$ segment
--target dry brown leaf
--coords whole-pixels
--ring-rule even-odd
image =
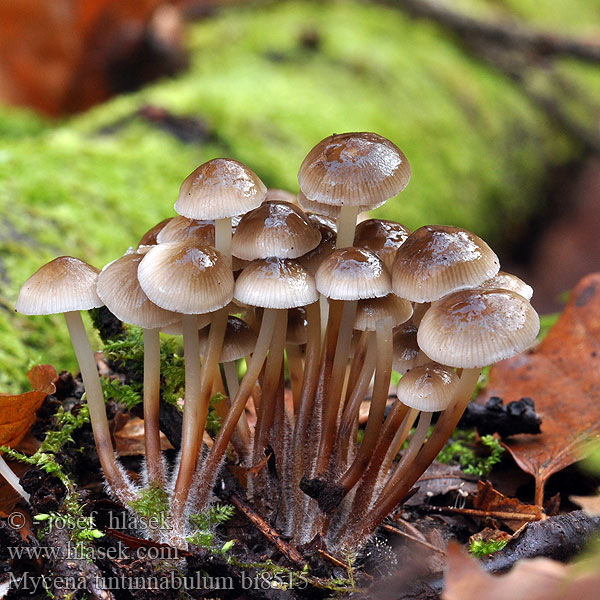
[[[595,496],[569,496],[569,500],[581,507],[585,512],[591,516],[600,516],[600,494]]]
[[[490,482],[479,481],[477,493],[473,500],[473,507],[478,510],[482,510],[490,513],[495,518],[505,523],[513,532],[518,530],[525,524],[531,521],[531,517],[535,517],[536,520],[540,520],[545,517],[543,511],[539,506],[523,504],[515,498],[508,498],[493,488]]]
[[[446,582],[442,600],[524,600],[597,600],[600,581],[599,560],[597,556],[592,558],[583,570],[578,566],[569,567],[546,558],[538,558],[520,561],[507,575],[491,575],[480,568],[477,560],[469,557],[456,542],[449,542],[446,556],[447,560]]]
[[[537,348],[498,363],[491,368],[489,382],[477,401],[484,404],[491,396],[500,396],[505,403],[528,396],[534,401],[536,410],[542,419],[541,435],[517,435],[504,443],[520,468],[534,476],[536,483],[535,503],[542,505],[544,485],[549,476],[577,461],[585,454],[588,443],[600,435],[600,272],[583,278],[574,289],[568,304],[557,322]]]
[[[114,435],[116,452],[120,456],[132,456],[145,454],[144,432],[144,424],[143,420],[137,417],[131,417],[124,426],[119,429]],[[160,443],[162,452],[173,448],[165,436],[161,431],[160,436]]]
[[[54,393],[55,389],[54,383],[58,378],[55,368],[49,365],[38,365],[29,370],[27,375],[33,390],[19,395],[0,394],[0,445],[14,447],[25,436],[34,420],[36,411],[42,403],[46,395]]]

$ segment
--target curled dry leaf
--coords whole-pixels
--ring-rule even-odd
[[[115,444],[115,448],[118,456],[133,456],[145,454],[144,435],[144,424],[143,420],[137,417],[131,417],[122,428],[121,428],[114,434]],[[164,434],[160,431],[160,442],[162,451],[168,450],[173,448]]]
[[[484,404],[492,396],[500,396],[505,403],[524,397],[531,397],[542,422],[540,435],[518,435],[504,443],[521,469],[534,476],[536,485],[535,503],[542,506],[544,485],[548,477],[582,458],[590,442],[600,436],[600,272],[586,276],[577,284],[565,309],[557,322],[537,348],[498,363],[491,368],[489,382],[477,401]]]
[[[483,597],[487,600],[596,600],[600,580],[600,572],[598,568],[598,557],[592,557],[586,568],[568,567],[558,562],[544,558],[521,560],[508,574],[497,576],[488,574],[481,569],[477,560],[470,558],[455,541],[448,544],[446,580],[445,589],[442,595],[442,600],[479,600]]]
[[[0,445],[14,447],[27,433],[35,418],[35,413],[47,395],[56,392],[54,383],[58,378],[55,368],[49,365],[39,365],[34,367],[26,374],[33,390],[19,395],[0,394]]]
[[[582,508],[588,515],[593,516],[600,516],[600,494],[595,496],[570,496],[569,499],[576,504]]]

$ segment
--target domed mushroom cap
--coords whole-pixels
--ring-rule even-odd
[[[324,139],[311,150],[303,161],[298,174],[298,179],[301,191],[310,200],[324,204],[337,205],[364,205],[372,207],[396,195],[406,187],[410,178],[410,169],[407,159],[397,146],[382,136],[372,133],[363,132],[334,135]]]
[[[392,367],[394,371],[403,374],[413,367],[415,363],[420,350],[417,341],[417,328],[412,325],[405,325],[395,329],[393,335],[393,352]]]
[[[165,309],[186,314],[195,314],[211,312],[227,305],[232,299],[234,284],[234,279],[228,262],[221,253],[210,247],[199,244],[192,244],[189,240],[184,242],[159,244],[151,249],[144,257],[138,266],[138,279],[143,290],[152,302]]]
[[[287,202],[266,201],[255,209],[245,214],[240,221],[232,240],[232,254],[239,258],[247,260],[272,257],[287,258],[296,258],[316,248],[322,238],[319,229],[309,221],[307,217],[301,209]]]
[[[480,238],[471,232],[456,227],[432,225],[422,227],[414,231],[398,249],[392,270],[392,277],[394,293],[415,302],[431,302],[458,289],[477,286],[497,273],[499,268],[499,260],[489,246]]]
[[[297,204],[297,198],[295,194],[286,190],[279,189],[275,188],[268,188],[266,194],[264,201],[286,202],[294,204]]]
[[[411,317],[413,310],[410,302],[389,293],[386,297],[365,299],[358,302],[354,326],[355,329],[363,331],[375,331],[377,322],[386,318],[391,318],[393,328],[405,322]]]
[[[314,277],[322,261],[335,250],[337,236],[335,222],[328,217],[311,213],[308,217],[309,221],[317,227],[321,235],[321,241],[315,248],[297,259]]]
[[[411,408],[426,412],[444,411],[449,406],[459,386],[459,376],[450,368],[437,363],[432,362],[410,369],[400,380],[397,387],[397,396],[400,402]]]
[[[318,296],[313,277],[296,261],[290,259],[269,258],[255,260],[242,270],[236,282],[234,298],[243,304],[265,308],[282,309],[288,309],[311,304],[317,300]]]
[[[128,253],[105,266],[97,277],[96,290],[100,298],[111,312],[121,321],[144,328],[150,329],[162,327],[178,320],[179,315],[161,308],[149,300],[147,296],[141,288],[137,276],[138,266],[145,255],[136,253]]]
[[[180,242],[189,239],[200,244],[210,246],[214,246],[215,242],[215,232],[214,221],[193,219],[179,215],[171,220],[157,235],[157,243]]]
[[[79,259],[68,256],[61,256],[42,266],[24,282],[20,289],[16,303],[15,310],[23,314],[32,315],[42,315],[84,310],[104,306],[96,291],[96,282],[99,270]]]
[[[166,227],[169,222],[173,220],[173,217],[162,220],[151,228],[141,237],[137,247],[146,246],[156,245],[158,242],[157,237],[164,227]]]
[[[409,229],[402,225],[393,221],[376,219],[368,219],[356,225],[354,242],[354,246],[365,248],[375,253],[384,263],[387,269],[391,271],[394,260],[398,249],[405,241],[411,233]]]
[[[240,318],[233,316],[228,316],[225,334],[220,356],[219,362],[228,362],[236,360],[249,355],[254,349],[256,343],[257,337],[251,327]],[[198,331],[201,353],[203,354],[208,342],[209,332],[209,328],[205,328]]]
[[[519,278],[507,272],[499,271],[495,276],[488,280],[483,282],[479,287],[484,288],[496,288],[514,291],[525,298],[526,300],[530,301],[533,295],[533,289],[527,284]]]
[[[174,208],[178,214],[194,219],[206,220],[226,218],[242,214],[259,206],[266,196],[266,188],[260,179],[248,168],[237,161],[230,159],[217,158],[204,163],[194,170],[182,183]]]
[[[381,260],[370,251],[360,248],[349,247],[335,250],[320,264],[315,277],[318,291],[329,298],[337,300],[358,300],[366,298],[375,298],[385,296],[391,292],[391,279]]]
[[[417,337],[420,348],[433,360],[453,367],[466,368],[481,367],[512,356],[526,349],[534,342],[539,330],[539,317],[533,308],[526,299],[512,291],[495,289],[470,289],[455,292],[432,304],[420,323]]]

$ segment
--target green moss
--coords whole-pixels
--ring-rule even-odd
[[[546,122],[512,83],[466,54],[447,33],[426,21],[410,19],[394,9],[354,1],[308,2],[296,1],[227,10],[188,28],[191,68],[177,78],[162,81],[135,94],[117,98],[85,114],[52,126],[22,111],[0,109],[0,390],[26,389],[24,373],[29,362],[50,362],[60,369],[77,369],[61,317],[23,317],[11,313],[20,284],[39,266],[59,254],[74,254],[99,267],[121,254],[157,221],[170,215],[180,182],[198,164],[217,155],[230,155],[248,164],[271,186],[297,189],[296,171],[304,155],[315,142],[335,131],[374,130],[397,142],[407,154],[413,169],[413,180],[401,197],[378,210],[380,216],[397,219],[412,227],[434,222],[461,225],[480,233],[494,245],[507,245],[539,205],[546,166],[572,159],[577,150]],[[212,133],[210,142],[185,144],[140,118],[127,120],[109,134],[99,134],[149,102],[175,113],[203,119]],[[573,26],[587,22],[597,2],[578,3],[574,16],[553,0],[541,11]],[[586,68],[576,68],[566,61],[560,67],[583,87],[593,78],[592,92],[599,84]],[[300,41],[306,31],[314,32],[321,42],[317,52],[306,49]],[[534,19],[532,1],[525,17]],[[482,12],[490,7],[474,1]]]

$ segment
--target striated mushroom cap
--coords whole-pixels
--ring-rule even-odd
[[[522,296],[527,300],[530,301],[533,295],[533,289],[527,284],[515,275],[505,272],[499,271],[495,276],[488,280],[483,282],[479,287],[484,288],[494,288],[510,290]]]
[[[377,219],[368,219],[356,225],[354,242],[353,246],[365,248],[375,253],[383,262],[388,270],[391,272],[393,263],[398,249],[401,246],[411,233],[409,229],[402,225],[393,221]]]
[[[225,334],[220,356],[219,362],[230,362],[247,356],[252,353],[256,344],[257,336],[250,326],[241,319],[234,316],[228,316]],[[207,327],[199,331],[199,340],[201,353],[203,353],[208,343],[209,331]]]
[[[266,188],[260,179],[247,167],[237,161],[231,159],[217,158],[205,163],[196,168],[182,183],[174,208],[177,213],[192,219],[206,220],[227,218],[242,214],[259,206],[266,196]]]
[[[411,408],[426,412],[444,411],[449,406],[459,386],[459,376],[450,368],[434,362],[411,368],[400,380],[397,387],[397,396],[400,402]]]
[[[499,261],[496,255],[484,241],[473,233],[456,227],[432,225],[422,227],[414,231],[398,249],[392,270],[392,278],[394,293],[415,302],[430,302],[459,289],[477,286],[495,275],[499,268]]]
[[[410,169],[407,159],[398,147],[384,137],[374,133],[363,132],[357,133],[334,134],[319,142],[308,154],[301,165],[298,175],[299,187],[307,199],[324,204],[362,206],[374,207],[402,191],[410,179]]]
[[[433,360],[453,367],[466,368],[482,367],[514,355],[526,349],[534,342],[539,330],[539,318],[536,312],[526,299],[512,291],[496,289],[476,289],[456,291],[432,304],[420,323],[417,336],[419,347]]]
[[[413,367],[415,363],[420,350],[417,341],[417,328],[412,325],[404,325],[395,329],[393,333],[393,352],[392,367],[394,371],[403,374]]]
[[[391,294],[382,297],[376,298],[363,299],[358,302],[354,325],[354,329],[360,330],[375,331],[377,322],[386,318],[390,318],[393,328],[409,320],[413,312],[413,308],[410,302]]]
[[[20,289],[15,306],[15,311],[29,315],[43,315],[85,310],[101,307],[103,303],[96,291],[96,282],[99,270],[80,259],[68,256],[61,256],[42,266],[24,282]]]

